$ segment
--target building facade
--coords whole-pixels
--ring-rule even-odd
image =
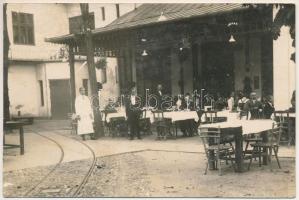
[[[69,34],[80,29],[80,15],[81,13],[79,4],[8,4],[7,9],[7,25],[10,43],[9,56],[9,70],[8,79],[10,103],[10,111],[12,115],[28,115],[36,117],[66,118],[68,113],[75,112],[71,110],[70,79],[70,72],[69,65],[66,59],[67,55],[67,51],[64,45],[54,44],[45,42],[45,38],[61,35]],[[90,11],[95,28],[102,27],[135,8],[136,4],[89,4]],[[107,57],[107,67],[104,69],[96,69],[97,81],[102,83],[103,88],[101,91],[101,105],[107,104],[108,98],[118,96],[119,92],[118,80],[117,76],[118,67],[116,58],[111,58]],[[81,87],[85,87],[90,95],[90,88],[88,78],[88,73],[86,63],[84,56],[75,56],[75,74],[76,92]]]

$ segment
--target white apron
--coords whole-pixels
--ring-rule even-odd
[[[75,105],[76,115],[77,115],[81,118],[78,120],[78,124],[77,131],[78,135],[80,135],[94,133],[93,124],[93,114],[90,101],[88,97],[84,95],[80,95],[76,97]]]

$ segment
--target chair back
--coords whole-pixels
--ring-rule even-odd
[[[217,111],[213,111],[209,110],[211,111],[205,111],[205,114],[206,120],[210,122],[211,123],[217,122]]]
[[[140,118],[143,119],[145,119],[147,115],[147,110],[145,109],[143,109],[141,113],[141,114]]]
[[[289,111],[275,111],[273,112],[274,116],[274,119],[275,121],[280,123],[283,122],[287,122],[285,121],[289,120]]]
[[[210,146],[218,146],[218,150],[220,146],[220,127],[219,127],[215,129],[209,128],[199,128],[199,131],[200,137],[203,143],[206,155],[208,156],[209,155],[208,148]]]
[[[156,110],[154,111],[152,110],[154,122],[163,121],[164,119],[164,112],[161,110]]]
[[[279,146],[280,141],[282,132],[287,128],[284,125],[284,123],[273,123],[272,128],[273,129],[269,132],[268,141],[271,145],[272,146],[277,145],[275,146]]]

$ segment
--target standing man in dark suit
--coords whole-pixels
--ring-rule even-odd
[[[134,83],[132,83],[129,90],[129,94],[127,95],[126,102],[126,113],[129,126],[130,130],[130,140],[133,140],[136,135],[138,139],[141,139],[140,135],[139,122],[141,111],[140,107],[141,105],[140,99],[137,95],[137,91],[136,84]]]
[[[157,90],[155,94],[155,95],[157,99],[157,108],[158,110],[162,110],[163,108],[162,109],[162,104],[163,90],[162,92],[163,88],[162,84],[158,84],[157,86]]]

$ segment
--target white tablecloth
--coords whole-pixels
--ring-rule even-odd
[[[239,120],[235,119],[237,120],[231,120],[226,122],[209,124],[204,124],[199,127],[204,128],[219,128],[217,127],[224,128],[230,128],[239,127],[241,126],[243,131],[243,135],[246,134],[250,134],[259,133],[263,131],[271,130],[274,121],[272,120]]]
[[[289,118],[296,118],[296,113],[289,113]],[[283,112],[282,117],[287,117],[287,115],[288,114],[284,113]],[[271,119],[274,119],[274,114],[272,114],[271,117]],[[276,116],[281,116],[279,115],[278,115]]]
[[[196,122],[199,121],[199,118],[196,111],[172,111],[168,112],[164,112],[164,118],[169,118],[173,122],[185,120],[192,119],[196,121]],[[150,118],[151,123],[155,122],[154,121],[154,117],[151,111],[147,111],[147,112],[146,116]]]
[[[121,112],[113,113],[108,113],[106,117],[106,122],[109,123],[111,119],[111,118],[124,117],[126,118],[126,113],[123,111],[119,111]]]

